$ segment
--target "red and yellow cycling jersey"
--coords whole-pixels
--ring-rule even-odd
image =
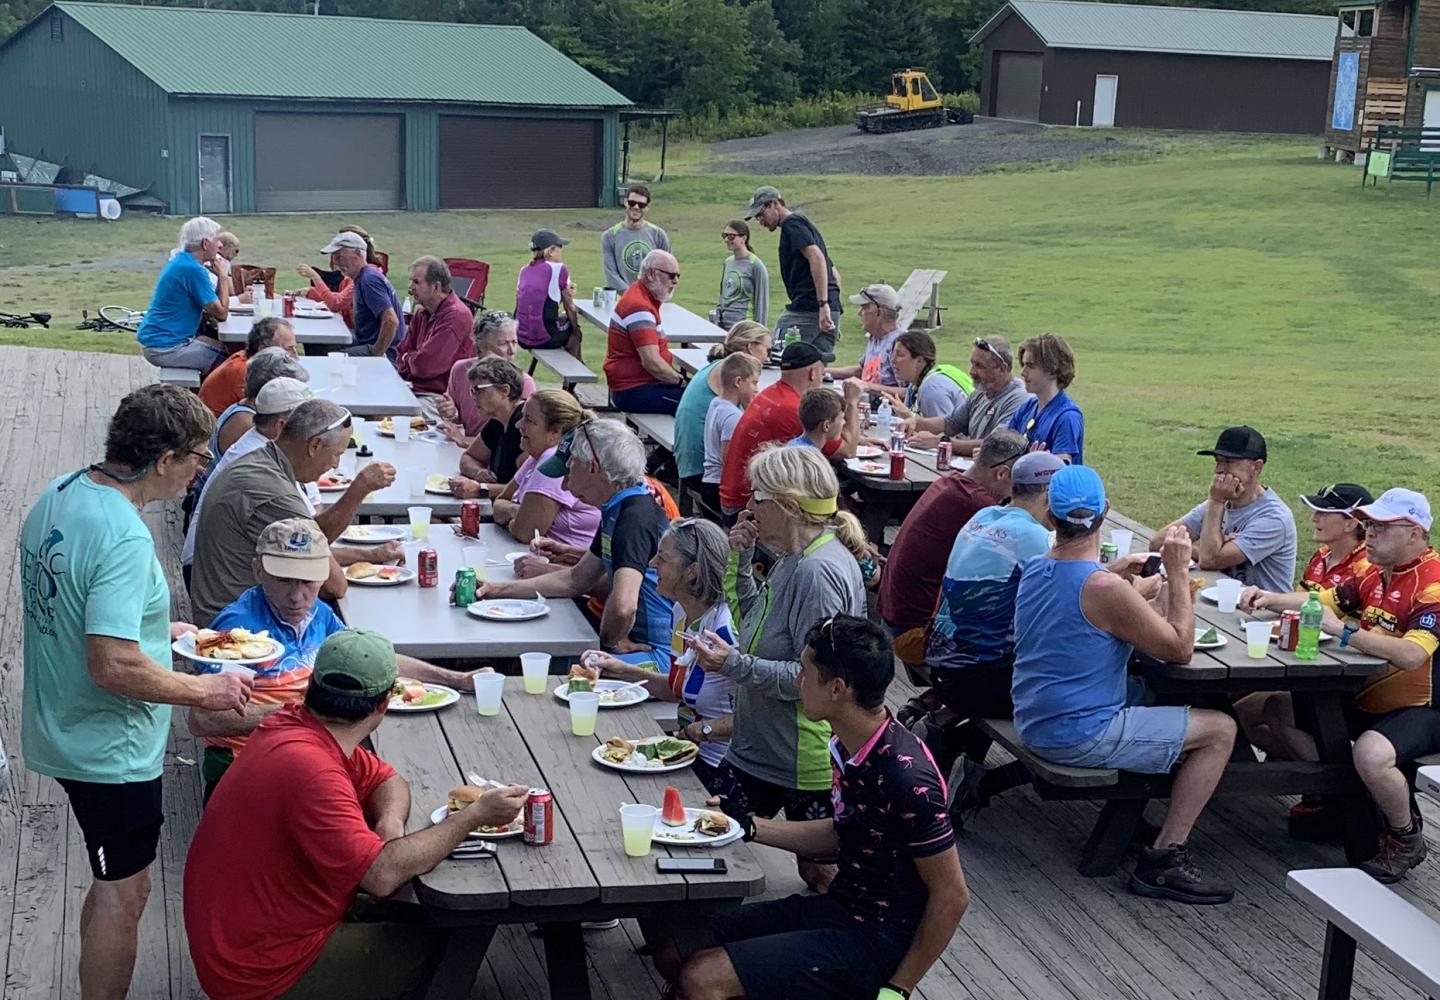
[[[1361,630],[1381,632],[1417,643],[1431,656],[1430,663],[1419,669],[1407,671],[1391,665],[1386,672],[1368,681],[1356,696],[1355,706],[1362,711],[1376,715],[1406,707],[1431,705],[1435,690],[1434,655],[1440,646],[1440,554],[1428,548],[1420,558],[1392,570],[1387,579],[1380,567],[1371,565],[1362,574],[1342,583],[1339,587],[1322,595],[1343,614],[1359,618]]]
[[[1329,546],[1322,546],[1312,557],[1303,572],[1299,589],[1303,591],[1315,588],[1334,589],[1347,579],[1362,576],[1370,567],[1366,545],[1362,542],[1334,567],[1327,570],[1325,563],[1330,551]]]

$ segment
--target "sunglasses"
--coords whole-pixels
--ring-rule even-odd
[[[733,239],[739,238],[741,234],[730,232],[722,232],[722,239],[727,241]]]
[[[349,410],[342,408],[342,415],[325,427],[322,433],[326,433],[342,427],[350,427],[352,416]]]
[[[634,208],[643,209],[648,207],[648,202],[631,200],[626,201],[627,207]]]
[[[656,273],[666,277],[672,281],[678,282],[680,278],[680,272],[672,272],[656,268]]]
[[[1001,362],[1008,367],[1012,364],[1012,359],[1005,353],[1003,353],[992,344],[986,338],[977,338],[972,342],[975,347],[983,350],[992,355]]]
[[[1013,463],[1028,452],[1028,445],[1009,456],[993,463],[988,466],[988,468],[998,468]]]

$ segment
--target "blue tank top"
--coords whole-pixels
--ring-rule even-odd
[[[1081,589],[1091,574],[1106,571],[1097,561],[1059,560],[1043,556],[1032,559],[1023,570],[1016,598],[1016,638],[1012,691],[1014,718],[1021,741],[1034,748],[1073,748],[1096,738],[1125,704],[1127,666],[1133,646],[1092,625],[1081,609]]]
[[[209,443],[210,452],[213,457],[211,461],[192,483],[190,489],[197,501],[201,491],[216,467],[221,457],[219,445],[219,433],[230,417],[236,413],[247,413],[255,415],[257,411],[243,400],[232,404],[223,411],[217,420],[210,436]]]

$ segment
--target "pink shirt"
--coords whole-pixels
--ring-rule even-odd
[[[401,377],[409,381],[414,390],[439,394],[446,391],[453,366],[459,362],[474,360],[474,344],[472,335],[473,317],[469,309],[452,291],[436,308],[433,314],[421,308],[411,315],[405,338],[398,349],[396,367]]]
[[[549,477],[540,473],[535,459],[528,455],[515,474],[514,481],[516,487],[513,499],[519,504],[527,494],[533,493],[547,497],[559,504],[559,509],[546,536],[556,541],[584,548],[590,547],[598,529],[601,515],[598,509],[581,501],[563,487],[563,477]],[[552,447],[541,456],[541,463],[551,457],[556,449]]]
[[[476,407],[469,389],[468,371],[476,358],[467,358],[456,362],[450,369],[447,394],[456,405],[465,434],[472,437],[478,433],[482,427],[492,419],[489,415],[482,415]],[[523,381],[522,396],[528,399],[535,391],[536,385],[530,374],[522,373]]]

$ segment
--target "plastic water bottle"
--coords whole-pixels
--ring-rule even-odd
[[[408,321],[412,314],[413,309],[413,305],[411,297],[407,295],[402,304],[402,313],[404,318]]]
[[[1319,640],[1323,615],[1323,609],[1315,590],[1311,590],[1300,610],[1300,624],[1298,641],[1295,651],[1295,658],[1302,660],[1314,660],[1318,659]]]
[[[891,435],[893,424],[893,409],[889,397],[885,396],[875,412],[877,433],[875,436],[883,440],[888,439]]]

